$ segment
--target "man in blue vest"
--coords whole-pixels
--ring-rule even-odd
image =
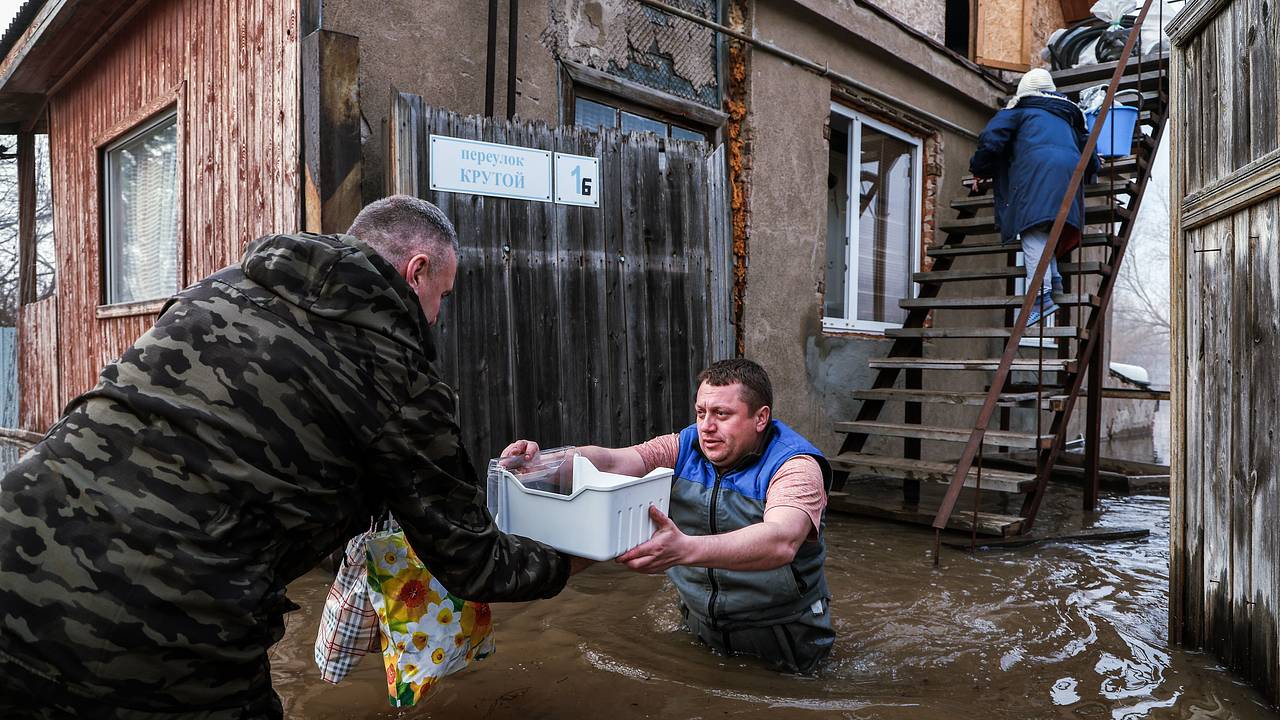
[[[829,593],[823,569],[825,557],[824,514],[832,471],[819,449],[772,416],[772,388],[766,371],[748,359],[718,361],[699,374],[695,423],[681,431],[626,448],[581,447],[577,450],[602,470],[640,477],[658,466],[675,468],[669,517],[651,507],[656,529],[652,539],[616,559],[634,570],[647,573],[666,572],[678,590],[686,625],[700,640],[721,653],[757,656],[773,667],[795,673],[811,673],[828,654],[834,641],[829,614]],[[507,447],[502,456],[524,455],[530,460],[539,449],[535,442],[520,440]]]

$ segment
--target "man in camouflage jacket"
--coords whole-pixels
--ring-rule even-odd
[[[481,601],[520,601],[553,596],[564,587],[573,559],[539,543],[496,530],[455,424],[455,396],[436,373],[430,327],[453,283],[457,262],[454,228],[433,204],[400,195],[366,207],[347,236],[281,235],[258,240],[241,261],[182,291],[166,306],[154,327],[101,373],[99,385],[70,403],[66,414],[0,484],[0,717],[23,715],[109,717],[279,717],[282,709],[271,687],[266,650],[283,636],[282,613],[295,607],[285,598],[285,587],[369,524],[370,515],[390,508],[424,562],[453,593]]]

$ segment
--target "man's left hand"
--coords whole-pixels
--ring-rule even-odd
[[[674,566],[691,564],[694,539],[680,531],[673,521],[655,506],[650,506],[649,513],[656,527],[655,531],[650,540],[634,548],[617,558],[616,562],[627,565],[631,570],[651,574],[661,573]]]

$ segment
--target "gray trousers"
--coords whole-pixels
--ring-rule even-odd
[[[1023,232],[1020,236],[1021,246],[1024,257],[1024,264],[1027,284],[1028,288],[1035,271],[1047,246],[1049,238],[1049,228],[1038,226]],[[1049,291],[1053,281],[1061,282],[1061,276],[1059,272],[1056,256],[1050,259],[1050,264],[1042,280],[1042,291]],[[1031,295],[1031,289],[1026,292]]]
[[[829,604],[823,600],[823,611],[820,615],[808,614],[791,623],[725,631],[705,624],[682,604],[681,610],[686,626],[693,635],[710,648],[726,656],[742,655],[761,658],[771,669],[798,674],[813,674],[829,653],[836,638],[830,620]]]

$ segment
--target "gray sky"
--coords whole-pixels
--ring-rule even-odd
[[[19,8],[23,4],[23,0],[0,0],[0,33],[7,29],[11,20]]]

